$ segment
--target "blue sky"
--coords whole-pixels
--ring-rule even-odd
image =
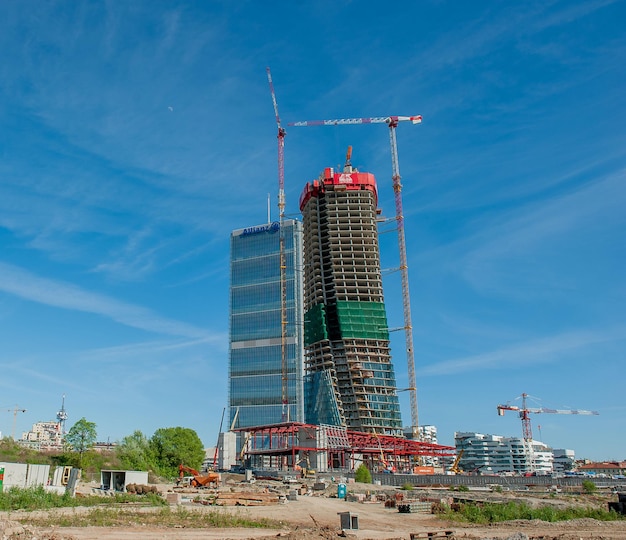
[[[36,422],[53,419],[65,393],[69,427],[82,416],[97,424],[99,440],[118,440],[138,429],[150,436],[159,427],[182,426],[195,429],[208,447],[214,444],[227,398],[229,239],[230,230],[266,222],[268,193],[276,217],[276,125],[264,68],[271,67],[283,124],[300,120],[422,114],[422,125],[401,124],[397,129],[408,254],[420,423],[437,425],[441,444],[452,444],[455,430],[521,436],[521,423],[513,412],[498,418],[495,407],[525,392],[540,399],[533,406],[599,410],[600,416],[533,415],[534,435],[556,448],[569,448],[590,459],[626,459],[626,410],[623,373],[626,338],[626,98],[626,2],[618,0],[501,2],[433,1],[384,3],[369,1],[266,2],[42,2],[27,0],[0,5],[0,348],[0,431],[12,433],[15,406],[28,410],[15,416],[17,436]],[[377,176],[383,215],[394,215],[388,131],[385,125],[288,128],[285,155],[286,215],[297,216],[301,188],[325,167],[342,164],[348,144],[354,146],[352,164]],[[390,328],[403,325],[399,273],[384,275]],[[408,387],[403,335],[395,333],[391,342],[399,388]],[[397,237],[392,233],[381,235],[382,267],[398,267]],[[407,393],[401,394],[404,424],[411,423]]]

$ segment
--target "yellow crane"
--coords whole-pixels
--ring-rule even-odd
[[[462,448],[457,454],[455,459],[453,463],[448,470],[451,473],[455,474],[459,474],[463,472],[463,470],[459,467],[459,463],[463,455],[464,451]]]

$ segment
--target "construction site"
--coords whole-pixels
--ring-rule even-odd
[[[455,447],[437,445],[436,437],[426,437],[419,423],[408,268],[396,128],[400,123],[421,124],[420,115],[353,118],[288,123],[294,127],[384,124],[388,129],[395,216],[386,220],[379,205],[379,188],[375,175],[352,166],[352,146],[347,149],[343,168],[325,167],[316,179],[305,182],[298,202],[301,220],[285,217],[285,129],[282,125],[270,69],[266,70],[277,125],[278,183],[278,221],[256,224],[234,231],[231,236],[231,294],[229,394],[229,431],[222,439],[223,470],[231,466],[290,470],[302,468],[302,463],[318,471],[351,470],[363,462],[373,471],[424,471],[424,465],[440,472],[454,461]],[[390,329],[385,305],[379,239],[379,224],[393,222],[396,231],[404,325]],[[598,414],[590,411],[564,411],[528,408],[524,393],[522,407],[499,405],[497,411],[518,410],[523,421],[522,468],[529,466],[532,473],[536,462],[528,412]],[[398,330],[404,333],[406,366],[408,388],[398,389],[392,357],[390,332]],[[399,392],[409,393],[410,426],[402,423]]]
[[[363,462],[370,470],[411,473],[421,466],[439,464],[438,458],[454,456],[454,448],[420,440],[419,431],[408,274],[402,210],[401,189],[395,130],[399,122],[421,123],[421,116],[397,116],[294,123],[290,126],[361,124],[384,124],[389,128],[392,163],[392,178],[396,215],[404,324],[399,330],[405,333],[407,367],[411,412],[411,427],[403,427],[390,343],[390,332],[384,300],[378,228],[382,218],[375,175],[357,170],[351,163],[352,147],[348,148],[342,170],[326,167],[317,179],[305,183],[298,203],[303,221],[285,218],[284,144],[286,131],[282,126],[269,67],[267,73],[278,131],[278,222],[246,226],[231,234],[231,303],[229,432],[222,434],[221,468],[230,466],[288,471],[310,469],[318,471],[353,470]]]

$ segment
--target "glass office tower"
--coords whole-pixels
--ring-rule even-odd
[[[231,425],[237,414],[235,427],[259,426],[289,421],[304,422],[303,375],[303,336],[302,279],[302,224],[294,220],[284,220],[282,233],[278,222],[234,230],[231,235],[230,289],[229,420]],[[280,276],[280,235],[284,238],[287,322],[286,327],[286,373],[283,372],[281,317],[282,303]],[[287,376],[287,395],[283,397],[283,375]]]

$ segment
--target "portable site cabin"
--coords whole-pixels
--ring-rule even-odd
[[[146,471],[105,470],[101,470],[101,489],[107,491],[126,491],[126,486],[130,484],[148,485],[148,472]]]

